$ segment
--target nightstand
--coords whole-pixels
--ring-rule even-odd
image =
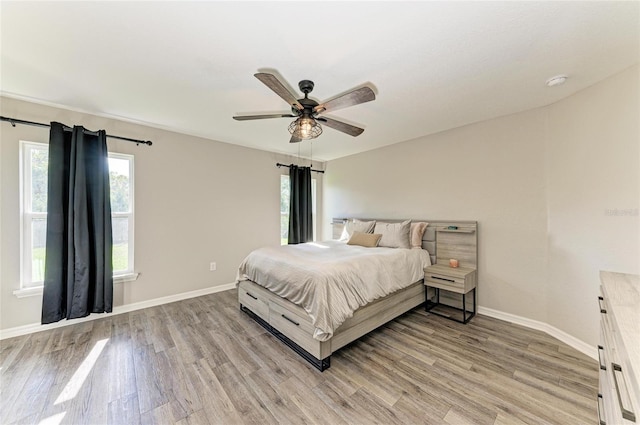
[[[477,306],[476,304],[477,271],[475,268],[463,267],[452,268],[447,264],[435,264],[425,268],[425,279],[424,283],[426,288],[431,287],[436,288],[436,301],[434,302],[427,300],[426,305],[426,310],[432,313],[464,324],[468,323],[471,318],[475,316]],[[462,312],[462,320],[457,319],[431,310],[440,304],[440,290],[461,294],[462,296],[462,309],[454,308]],[[473,290],[473,312],[467,311],[466,296]]]

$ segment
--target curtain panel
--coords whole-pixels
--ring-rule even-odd
[[[290,206],[288,244],[293,244],[304,243],[313,239],[312,208],[311,175],[311,168],[292,165],[290,169]]]
[[[108,157],[105,131],[89,132],[77,125],[71,131],[62,124],[52,121],[49,144],[48,189],[45,272],[42,313],[42,324],[87,316],[91,313],[111,312],[113,299],[112,254],[112,233]]]

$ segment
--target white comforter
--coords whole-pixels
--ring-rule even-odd
[[[419,249],[368,248],[348,245],[344,242],[334,241],[309,243],[257,249],[248,255],[239,267],[238,280],[251,280],[303,308],[310,316],[315,327],[314,338],[320,341],[325,341],[332,337],[334,331],[360,307],[405,287],[423,278],[424,274],[423,268],[430,265],[429,252]]]

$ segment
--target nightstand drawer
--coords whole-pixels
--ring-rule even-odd
[[[456,268],[452,268],[447,265],[437,264],[425,268],[425,285],[462,294],[468,293],[471,290],[476,287],[477,279],[477,270],[463,267]]]
[[[458,278],[451,276],[434,273],[429,273],[424,276],[428,286],[440,287],[443,289],[456,289],[463,290],[465,286],[465,279]]]

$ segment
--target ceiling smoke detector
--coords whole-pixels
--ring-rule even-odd
[[[567,80],[568,76],[566,75],[558,75],[548,79],[545,84],[549,87],[551,87],[563,84]]]

